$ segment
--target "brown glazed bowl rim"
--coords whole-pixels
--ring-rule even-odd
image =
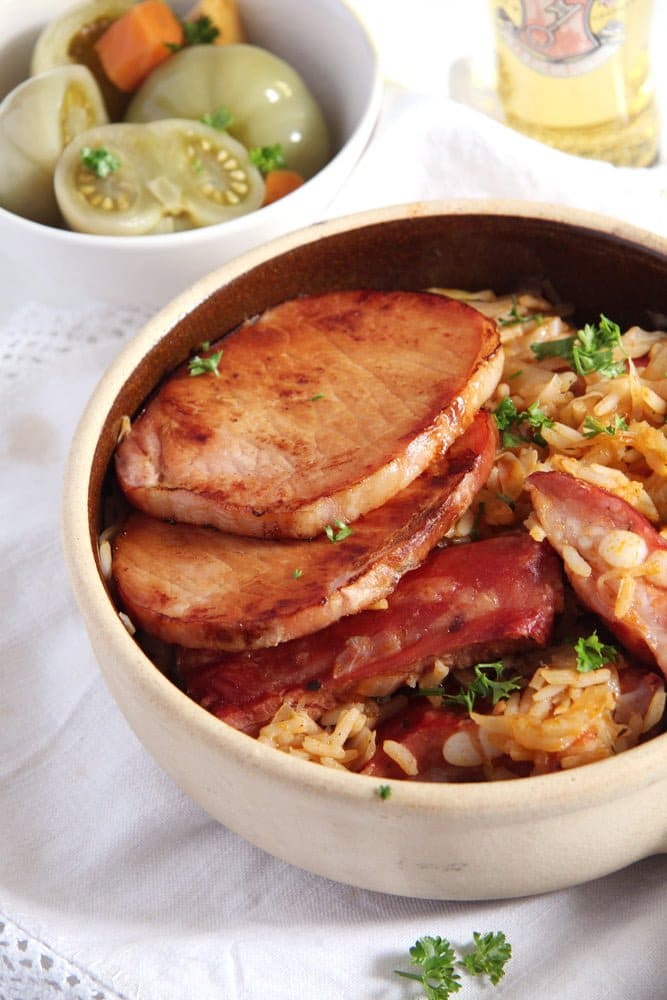
[[[382,780],[322,767],[268,747],[227,726],[192,701],[158,670],[127,633],[110,601],[97,564],[98,491],[109,456],[109,440],[117,427],[116,400],[130,375],[182,319],[219,289],[228,287],[235,279],[297,248],[353,230],[389,223],[405,224],[429,217],[471,216],[531,219],[602,234],[611,240],[667,260],[667,240],[614,219],[576,209],[525,201],[443,200],[390,206],[319,223],[279,238],[220,267],[168,304],[127,344],[103,376],[85,410],[73,440],[65,477],[62,518],[65,556],[75,595],[85,619],[94,618],[120,670],[131,672],[148,707],[158,703],[174,724],[185,728],[197,740],[248,769],[260,769],[279,786],[296,785],[310,792],[325,792],[334,810],[338,800],[367,802],[370,782],[379,787]],[[617,756],[574,769],[511,781],[445,784],[414,781],[392,781],[391,806],[415,813],[439,813],[452,817],[474,816],[477,825],[492,825],[496,819],[525,821],[533,817],[555,816],[608,801],[667,779],[667,737],[666,733]],[[172,357],[164,372],[175,363]]]

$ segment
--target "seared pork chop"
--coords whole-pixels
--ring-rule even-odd
[[[136,625],[162,640],[188,646],[235,650],[273,645],[312,632],[389,595],[404,572],[415,568],[464,511],[487,478],[494,459],[497,439],[493,417],[481,411],[468,429],[437,462],[390,501],[356,521],[350,535],[334,543],[324,533],[314,540],[262,539],[233,535],[210,528],[164,522],[139,512],[132,512],[115,540],[113,550],[113,572],[122,603]]]
[[[121,487],[133,505],[160,518],[215,527],[238,534],[268,537],[314,537],[339,520],[347,523],[380,506],[415,479],[464,430],[496,386],[503,366],[496,325],[466,304],[434,294],[398,291],[342,291],[287,301],[237,329],[211,347],[211,353],[222,352],[217,371],[192,376],[186,363],[165,381],[116,450],[116,470]]]
[[[389,695],[439,657],[452,665],[469,665],[549,641],[556,613],[562,610],[563,599],[560,561],[548,543],[538,543],[525,532],[434,550],[420,568],[402,577],[384,610],[368,610],[344,618],[317,633],[271,648],[237,654],[183,649],[178,652],[178,667],[189,696],[235,728],[254,734],[271,719],[283,701],[306,707],[314,716],[348,699]]]

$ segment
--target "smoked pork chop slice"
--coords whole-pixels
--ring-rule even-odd
[[[333,544],[324,533],[314,540],[260,539],[229,534],[210,528],[164,522],[138,512],[132,512],[115,540],[113,550],[113,572],[121,601],[135,624],[164,641],[188,646],[234,650],[274,645],[321,628],[388,595],[405,571],[416,568],[466,509],[487,478],[494,459],[497,437],[493,417],[481,411],[466,432],[416,480],[381,507],[357,520],[350,535]]]
[[[190,697],[232,726],[254,734],[270,719],[284,701],[307,708],[316,718],[323,711],[349,699],[390,694],[439,656],[452,665],[469,665],[536,644],[549,642],[556,613],[562,609],[562,582],[559,558],[547,543],[537,543],[525,532],[434,550],[422,566],[404,576],[389,599],[387,610],[367,610],[342,619],[320,632],[267,649],[235,654],[183,649],[178,652],[178,669]]]
[[[344,291],[286,301],[243,325],[211,347],[211,352],[222,351],[217,371],[193,376],[185,363],[163,383],[117,449],[116,468],[120,484],[133,505],[159,518],[213,526],[236,534],[312,538],[337,521],[350,522],[381,505],[415,479],[464,430],[496,386],[503,365],[496,325],[466,304],[434,294],[414,292]]]

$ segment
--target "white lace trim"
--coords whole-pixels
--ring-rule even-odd
[[[128,1000],[59,954],[43,942],[30,935],[8,918],[0,913],[0,1000]]]
[[[47,307],[36,304],[28,304],[17,309],[3,325],[5,329],[0,329],[0,379],[13,381],[25,376],[34,378],[36,369],[54,362],[87,346],[108,342],[117,342],[119,347],[140,329],[151,313],[139,308],[121,309],[93,306],[80,310]]]

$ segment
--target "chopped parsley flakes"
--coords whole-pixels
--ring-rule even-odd
[[[510,448],[533,442],[541,446],[546,445],[546,441],[540,432],[541,428],[554,426],[554,421],[544,413],[537,402],[532,403],[526,410],[518,411],[511,397],[507,395],[493,412],[496,424],[501,433],[501,439],[503,447]]]
[[[202,123],[221,131],[225,131],[233,123],[233,117],[227,108],[223,107],[219,107],[218,109],[212,112],[206,112],[201,117]]]
[[[180,44],[165,42],[164,44],[169,51],[175,53],[186,47],[203,44],[213,44],[221,32],[219,30],[209,16],[203,15],[193,20],[185,20],[181,21],[183,33],[183,42]]]
[[[596,630],[588,638],[580,637],[575,644],[574,648],[577,655],[576,668],[579,672],[584,673],[599,669],[617,660],[618,652],[614,646],[602,643],[597,634]]]
[[[117,156],[104,147],[97,147],[83,146],[80,151],[80,160],[84,167],[100,178],[105,178],[116,171],[121,168],[121,161]]]
[[[341,520],[337,520],[331,525],[326,525],[324,531],[330,542],[337,543],[347,538],[354,533],[351,527]]]
[[[562,357],[578,375],[585,376],[596,372],[607,378],[616,378],[626,372],[626,361],[613,361],[613,353],[616,348],[622,348],[621,331],[619,325],[607,318],[604,314],[600,314],[600,324],[587,324],[573,336],[529,345],[538,360],[550,357]]]
[[[254,147],[249,150],[250,161],[255,165],[263,176],[274,170],[283,169],[287,167],[282,145],[279,143],[273,145]]]
[[[587,416],[584,421],[584,429],[583,433],[585,437],[591,438],[603,433],[612,436],[616,435],[617,432],[628,430],[628,425],[626,421],[616,413],[612,422],[606,425],[603,424],[592,416]]]
[[[508,698],[512,691],[520,689],[522,680],[519,676],[503,679],[505,668],[502,660],[490,663],[479,663],[474,668],[474,679],[468,684],[462,686],[457,694],[447,694],[442,687],[428,688],[418,688],[413,692],[417,695],[428,696],[440,696],[444,704],[463,705],[469,713],[473,711],[475,705],[478,700],[490,700],[493,707],[501,700]]]
[[[218,377],[220,375],[218,368],[223,352],[224,351],[220,350],[207,357],[203,357],[196,355],[188,361],[188,365],[189,375],[196,376],[211,373]]]
[[[520,324],[532,322],[539,324],[543,322],[544,318],[541,313],[529,314],[520,314],[516,296],[512,296],[512,307],[505,316],[498,317],[497,321],[498,325],[504,328]]]

